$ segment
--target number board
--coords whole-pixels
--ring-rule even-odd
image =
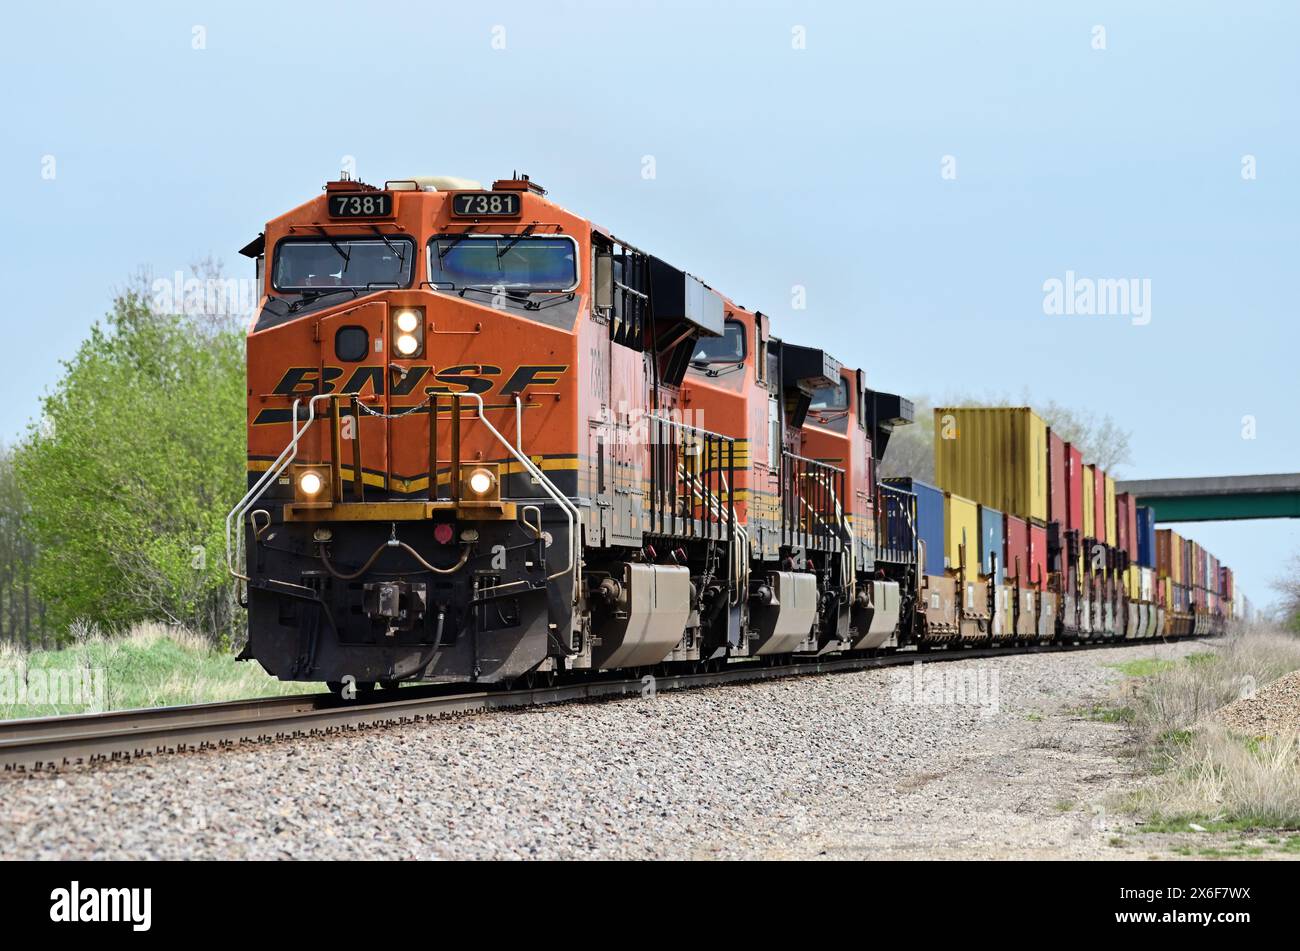
[[[452,196],[452,214],[461,217],[507,217],[518,216],[521,211],[520,195],[516,193],[459,193]]]
[[[339,218],[391,217],[393,213],[393,198],[390,192],[362,192],[354,193],[332,194],[328,196],[328,209],[330,217]]]

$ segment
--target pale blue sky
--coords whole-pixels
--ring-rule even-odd
[[[1134,433],[1132,477],[1296,471],[1296,294],[1293,270],[1300,229],[1300,9],[1293,3],[1017,3],[633,3],[612,11],[593,3],[186,3],[80,4],[49,2],[11,8],[1,40],[0,172],[6,185],[0,255],[8,293],[6,399],[0,412],[0,438],[14,438],[116,287],[142,265],[165,275],[211,253],[242,277],[246,262],[235,253],[271,217],[317,193],[349,154],[365,180],[450,173],[489,181],[519,168],[545,185],[555,199],[773,316],[783,337],[828,345],[840,360],[866,368],[873,385],[906,393],[1021,392],[1115,415]],[[1264,602],[1279,561],[1300,547],[1300,522],[1260,522],[1185,528],[1239,571],[1244,590]],[[1151,279],[1151,323],[1137,327],[1124,317],[1045,316],[1042,283],[1069,270],[1086,277]],[[792,286],[807,287],[807,310],[792,311]],[[1256,417],[1257,439],[1241,439],[1243,415]],[[1257,179],[1242,180],[1242,156],[1255,156]],[[956,180],[941,178],[943,156],[956,158]],[[42,179],[43,156],[55,156],[57,177]],[[793,27],[804,27],[806,49],[792,49]],[[656,177],[643,179],[643,156],[654,156]],[[193,49],[194,27],[205,28],[206,49]],[[1105,27],[1105,50],[1093,49],[1096,25]]]

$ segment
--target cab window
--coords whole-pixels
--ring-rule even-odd
[[[727,320],[724,325],[724,332],[720,337],[700,338],[696,345],[690,361],[694,364],[736,364],[744,362],[746,354],[744,327],[739,321]]]
[[[436,238],[430,243],[429,264],[430,281],[436,285],[448,285],[453,288],[500,288],[518,291],[568,291],[578,284],[576,243],[568,237],[515,235],[493,236],[471,236],[462,234]]]
[[[280,291],[304,291],[312,289],[368,289],[376,287],[405,287],[410,285],[414,255],[414,243],[408,238],[316,238],[282,241],[277,247],[273,275],[273,287]]]
[[[814,389],[809,408],[813,410],[835,411],[848,409],[848,390],[847,383],[842,377],[837,385],[821,387]]]

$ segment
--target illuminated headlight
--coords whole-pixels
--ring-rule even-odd
[[[392,315],[392,349],[395,356],[406,359],[422,356],[425,342],[424,309],[420,307],[405,307],[395,311]]]
[[[469,489],[475,494],[481,496],[491,491],[496,481],[495,475],[487,469],[480,468],[472,471],[467,482]]]
[[[320,475],[316,472],[310,470],[300,474],[298,484],[300,489],[306,496],[315,496],[320,492],[324,484]]]

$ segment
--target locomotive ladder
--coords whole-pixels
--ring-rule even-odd
[[[732,605],[738,603],[742,592],[747,589],[749,569],[748,534],[735,517],[735,438],[653,414],[648,417],[650,425],[650,529],[652,533],[675,537],[720,542],[727,545]]]
[[[844,469],[792,453],[783,451],[781,459],[781,526],[783,543],[805,548],[830,549],[836,544],[848,544],[851,540],[840,501],[844,493]]]

